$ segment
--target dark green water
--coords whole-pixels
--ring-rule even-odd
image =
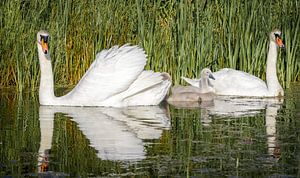
[[[187,108],[181,104],[180,108],[166,104],[159,107],[139,107],[118,109],[114,108],[88,107],[51,107],[39,106],[36,93],[24,93],[20,96],[8,90],[1,90],[0,101],[0,153],[0,176],[16,177],[35,176],[80,177],[110,176],[147,177],[169,176],[174,177],[300,177],[300,84],[296,84],[291,89],[287,90],[284,99],[275,99],[217,98],[214,103],[207,103],[195,108]]]

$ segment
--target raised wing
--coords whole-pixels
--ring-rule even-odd
[[[131,46],[127,44],[121,47],[115,46],[108,50],[104,50],[97,54],[96,59],[74,89],[64,97],[72,98],[73,101],[78,100],[82,102],[86,100],[93,101],[101,101],[121,92],[128,89],[131,84],[133,83],[143,70],[146,63],[146,55],[143,49],[137,46]]]
[[[181,77],[181,79],[185,80],[187,83],[195,87],[199,87],[199,83],[200,79],[192,79],[184,77]]]

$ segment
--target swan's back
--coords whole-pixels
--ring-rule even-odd
[[[257,77],[254,76],[244,72],[232,69],[226,68],[225,68],[221,70],[213,73],[213,74],[216,78],[216,80],[210,80],[210,81],[215,89],[216,90],[216,94],[221,95],[231,95],[234,93],[235,95],[248,96],[255,96],[258,92],[262,95],[267,94],[267,87],[264,81],[263,81]]]

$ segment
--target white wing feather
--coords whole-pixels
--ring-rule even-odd
[[[186,81],[186,82],[192,86],[197,87],[199,87],[199,83],[200,79],[192,79],[184,77],[182,77],[180,78]]]
[[[152,71],[144,71],[141,75],[134,83],[126,93],[126,97],[124,100],[125,103],[130,106],[139,105],[156,105],[160,103],[163,100],[167,94],[171,86],[171,80],[169,75],[165,73],[154,72]]]
[[[104,50],[96,55],[96,59],[74,89],[69,93],[65,97],[69,99],[75,100],[78,98],[81,102],[85,98],[90,101],[102,101],[125,90],[127,90],[134,80],[135,81],[140,74],[143,70],[146,63],[146,55],[143,49],[136,46],[125,45],[120,47],[115,46],[108,50]]]
[[[125,99],[132,96],[132,95],[136,95],[136,94],[144,91],[151,87],[152,87],[162,82],[163,80],[163,76],[162,78],[161,73],[156,72],[156,73],[150,70],[146,71],[143,71],[139,77],[135,80],[127,91],[123,94],[124,98],[122,99]]]

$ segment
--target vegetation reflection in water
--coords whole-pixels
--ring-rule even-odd
[[[280,100],[268,99],[263,100],[240,98],[219,98],[212,104],[189,108],[171,106],[128,108],[118,109],[114,108],[88,107],[57,107],[39,106],[35,94],[26,93],[21,96],[9,92],[1,91],[0,113],[1,123],[1,149],[0,168],[1,176],[7,175],[18,176],[56,175],[65,176],[128,176],[132,175],[155,176],[247,176],[261,176],[282,175],[299,176],[300,157],[299,152],[300,139],[299,132],[300,123],[299,118],[299,92],[299,84],[287,93],[286,98]]]

